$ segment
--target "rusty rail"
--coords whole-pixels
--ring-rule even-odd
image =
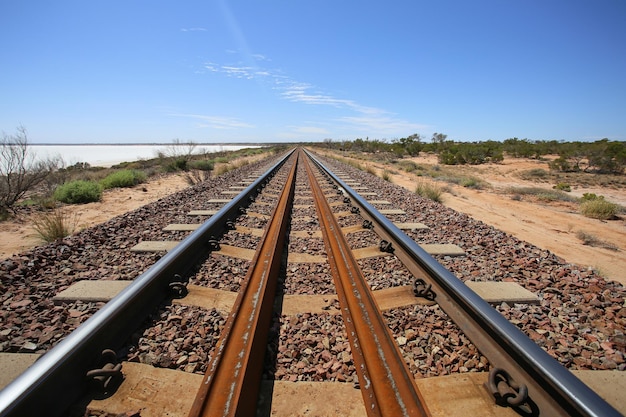
[[[304,160],[312,190],[326,248],[331,273],[334,280],[346,327],[366,409],[369,416],[430,416],[425,403],[382,316],[381,312],[349,246],[315,176],[311,167],[305,160],[304,154],[300,152],[299,159]]]
[[[215,353],[209,364],[202,383],[189,413],[189,417],[208,416],[248,416],[255,415],[267,338],[271,322],[274,300],[292,202],[295,188],[295,177],[297,162],[294,160],[287,180],[262,240],[258,247],[235,303],[216,347]]]

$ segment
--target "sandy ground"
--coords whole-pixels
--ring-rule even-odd
[[[522,171],[534,168],[548,169],[547,162],[521,159],[507,159],[501,164],[492,164],[475,167],[460,167],[469,174],[489,182],[490,186],[483,190],[475,190],[453,185],[448,186],[451,192],[443,194],[444,204],[544,249],[549,250],[569,262],[592,268],[607,278],[626,284],[626,221],[622,219],[607,221],[589,219],[578,213],[576,205],[571,203],[541,203],[528,201],[524,198],[519,202],[503,192],[509,186],[535,186],[552,187],[521,180],[517,174]],[[71,209],[78,215],[78,228],[84,228],[102,222],[187,187],[183,178],[177,175],[170,175],[130,189],[109,190],[104,193],[102,202],[76,206]],[[0,259],[16,254],[41,243],[27,218],[0,223]],[[626,206],[626,190],[604,189],[580,189],[573,189],[571,194],[581,196],[585,191],[603,195],[609,200]],[[584,245],[576,235],[579,230],[589,233],[617,247],[617,251]],[[417,181],[423,178],[395,169],[391,179],[395,183],[413,191]],[[435,156],[420,156],[412,160],[420,164],[436,164]],[[376,169],[380,175],[385,166],[378,163],[359,161]]]
[[[578,211],[578,205],[574,203],[544,203],[530,200],[524,197],[519,201],[512,199],[512,195],[505,192],[508,187],[539,187],[551,189],[553,184],[541,184],[523,180],[517,175],[523,171],[539,167],[549,171],[548,162],[528,159],[506,159],[503,163],[469,167],[457,167],[468,175],[481,178],[491,185],[482,191],[449,184],[450,192],[443,195],[443,204],[457,211],[462,212],[541,248],[549,250],[570,263],[592,268],[608,279],[618,281],[626,285],[626,221],[623,215],[621,219],[606,221],[592,219],[582,216]],[[590,192],[605,196],[607,200],[626,207],[626,190],[602,188],[575,188],[570,194],[580,197],[583,193]],[[391,174],[392,182],[411,190],[415,189],[417,181],[424,178],[395,169],[396,174]],[[584,245],[576,235],[580,231],[586,232],[617,247],[618,251]],[[419,164],[437,165],[436,156],[428,155],[412,159]],[[381,164],[359,161],[362,164],[373,166],[380,175],[385,167]]]

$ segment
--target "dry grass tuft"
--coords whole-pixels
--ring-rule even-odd
[[[594,235],[581,230],[576,233],[577,238],[581,240],[584,243],[582,244],[594,247],[598,247],[608,249],[614,251],[619,251],[619,248],[615,245],[609,242],[604,241],[600,239]]]
[[[186,182],[191,186],[192,186],[205,181],[210,178],[210,171],[196,170],[191,170],[183,173],[182,175]]]
[[[75,231],[78,220],[78,215],[63,208],[56,208],[52,210],[44,212],[36,216],[32,219],[33,227],[39,237],[45,242],[52,242],[70,235]]]
[[[416,186],[415,193],[421,196],[429,199],[436,202],[440,203],[444,202],[442,197],[444,190],[443,188],[439,186],[426,181],[418,181]]]

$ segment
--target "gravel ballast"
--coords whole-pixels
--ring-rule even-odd
[[[501,281],[514,282],[539,295],[540,303],[536,305],[502,303],[495,308],[568,369],[625,369],[626,327],[625,288],[618,283],[606,281],[593,271],[568,263],[551,253],[369,174],[329,159],[323,159],[331,167],[338,167],[356,181],[378,194],[376,199],[390,201],[389,207],[403,209],[407,214],[388,216],[395,221],[424,223],[430,229],[406,232],[419,243],[452,243],[460,246],[467,254],[462,257],[436,256],[437,260],[463,281]],[[87,279],[128,280],[136,277],[160,259],[161,253],[133,253],[129,249],[141,241],[182,239],[186,233],[162,231],[169,223],[197,223],[207,217],[186,215],[191,210],[212,208],[198,202],[224,198],[221,192],[240,182],[254,170],[269,166],[272,162],[265,160],[211,179],[67,238],[0,261],[0,352],[44,353],[101,307],[99,303],[77,303],[55,306],[50,299],[75,281]],[[269,347],[271,360],[266,364],[265,377],[288,380],[357,382],[341,314],[305,314],[294,316],[276,315],[273,330],[275,336]],[[129,360],[202,374],[224,324],[225,316],[217,311],[169,305],[163,305],[145,324],[119,353]],[[416,377],[427,377],[452,373],[489,370],[489,363],[438,306],[411,306],[384,312],[388,326],[400,348],[410,369]],[[250,262],[213,254],[195,268],[190,283],[237,292]],[[326,264],[289,263],[285,265],[281,294],[334,294],[335,289]],[[394,256],[358,260],[362,270],[373,290],[412,284],[412,277]],[[295,198],[292,231],[317,230],[319,223],[307,193],[310,187],[299,170],[296,191],[305,193]],[[266,203],[275,203],[276,197],[259,197],[248,213],[237,219],[237,226],[263,228],[268,221],[249,212],[271,213]],[[325,249],[321,238],[290,237],[287,245],[289,252],[325,255]],[[370,230],[348,235],[348,240],[353,249],[376,245],[380,241]],[[251,249],[256,247],[259,238],[231,231],[223,242]],[[342,198],[329,190],[336,214],[349,211]],[[363,221],[358,215],[343,215],[338,219],[342,227],[358,225]],[[199,319],[208,323],[201,327],[195,321]],[[274,179],[265,187],[271,190]]]

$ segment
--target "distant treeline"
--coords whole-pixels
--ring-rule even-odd
[[[550,162],[550,169],[565,172],[586,172],[624,174],[626,166],[626,142],[612,141],[606,138],[592,142],[566,142],[553,140],[549,141],[533,141],[526,139],[511,138],[501,141],[457,142],[447,139],[447,135],[435,133],[429,141],[425,141],[418,133],[407,137],[388,141],[368,138],[343,141],[324,140],[324,145],[330,148],[346,151],[374,153],[388,153],[395,157],[416,156],[421,152],[437,154],[439,163],[447,165],[469,164],[476,165],[491,162],[501,162],[505,154],[511,157],[539,159],[546,155],[559,155],[556,159]]]

